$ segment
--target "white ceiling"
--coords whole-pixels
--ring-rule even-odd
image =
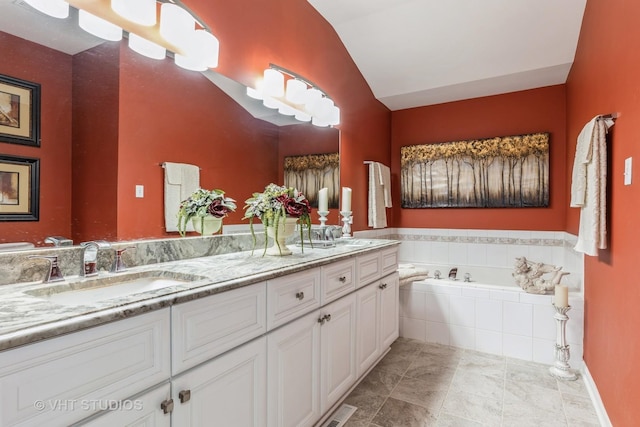
[[[334,28],[377,98],[391,110],[396,110],[535,88],[564,83],[573,61],[586,0],[307,0]],[[0,0],[0,30],[73,54],[103,42],[76,27],[76,16],[60,21],[37,12],[20,0]]]
[[[311,5],[333,26],[376,97],[391,110],[396,110],[548,86],[565,82],[574,58],[586,0],[308,0]]]

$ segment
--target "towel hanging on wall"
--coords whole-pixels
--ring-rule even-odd
[[[376,162],[366,162],[369,166],[369,177],[368,181],[369,185],[368,198],[368,226],[375,229],[387,227],[386,207],[391,207],[390,169],[383,164]]]
[[[185,200],[195,191],[200,187],[200,170],[198,166],[188,164],[166,162],[162,164],[164,171],[164,203],[165,227],[167,232],[178,232],[177,224],[178,220],[177,215],[181,201]],[[194,231],[192,224],[188,222],[186,231]]]
[[[572,174],[571,195],[570,207],[580,207],[580,219],[578,239],[574,249],[591,256],[597,256],[599,249],[607,248],[606,211],[607,161],[607,150],[606,135],[608,130],[614,123],[613,119],[596,116],[584,126],[578,137]]]

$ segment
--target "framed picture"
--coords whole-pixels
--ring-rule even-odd
[[[483,207],[488,208],[549,207],[549,133],[536,133],[532,134],[440,143],[416,145],[401,147],[401,192],[403,208],[447,208],[458,207],[462,208]]]
[[[0,142],[19,144],[40,147],[40,85],[0,74]]]
[[[39,173],[40,159],[0,155],[0,221],[39,221]]]

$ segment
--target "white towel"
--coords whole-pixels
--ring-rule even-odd
[[[578,240],[574,250],[596,257],[599,249],[606,249],[606,196],[607,174],[607,156],[606,135],[608,128],[614,124],[613,120],[601,118],[597,116],[584,126],[578,137],[572,174],[571,195],[570,207],[581,207]]]
[[[376,163],[379,170],[380,185],[384,186],[383,187],[384,201],[384,205],[387,209],[392,207],[391,192],[391,179],[390,168],[385,165],[380,163]]]
[[[164,189],[165,195],[164,199],[165,227],[167,232],[173,232],[178,231],[177,224],[178,222],[177,215],[181,201],[185,200],[195,191],[200,188],[199,181],[200,168],[196,166],[188,164],[165,162],[163,165],[165,171],[164,178]],[[187,231],[194,231],[191,223],[187,223]]]
[[[381,228],[385,228],[387,224],[384,195],[384,189],[382,183],[381,185],[382,180],[380,172],[381,170],[376,162],[369,163],[369,180],[368,203],[368,226],[376,229]]]

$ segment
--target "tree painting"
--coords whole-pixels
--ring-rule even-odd
[[[330,209],[337,209],[339,205],[339,153],[331,153],[327,154],[317,154],[297,156],[288,156],[284,158],[284,186],[296,188],[306,196],[312,207],[318,208],[318,194],[319,190],[326,187],[328,196],[328,205]]]
[[[536,133],[533,134],[463,141],[407,146],[401,147],[401,191],[403,208],[449,207],[545,207],[549,205],[549,133]]]

